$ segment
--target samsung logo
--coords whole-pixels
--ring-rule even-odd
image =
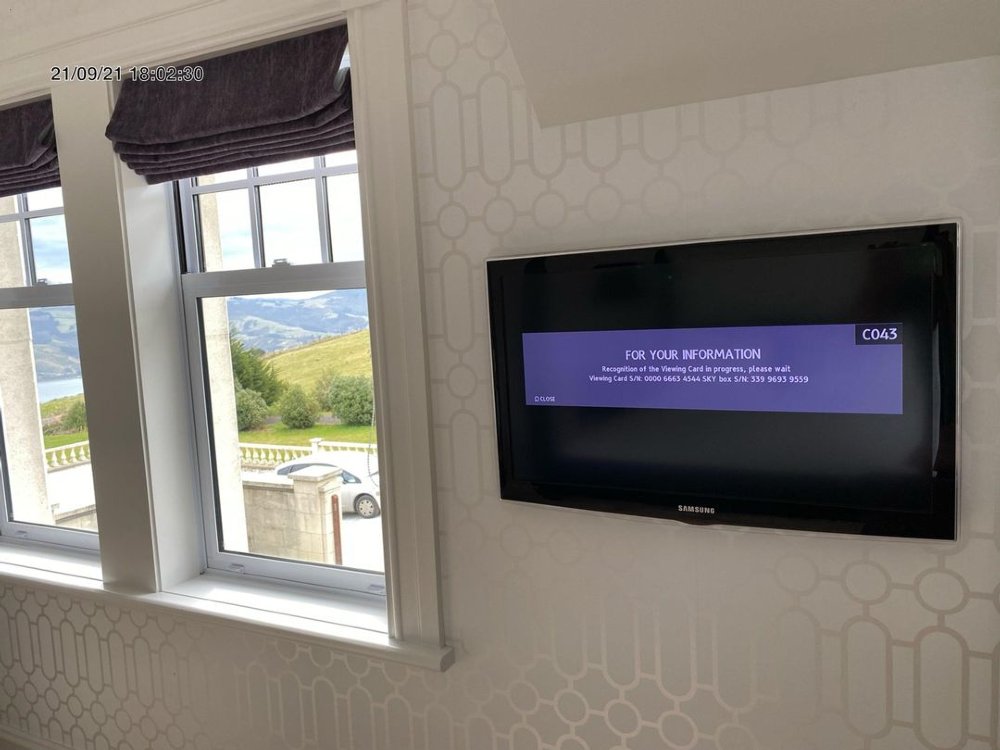
[[[690,513],[707,514],[715,514],[717,510],[713,507],[682,505],[677,506],[678,511]]]

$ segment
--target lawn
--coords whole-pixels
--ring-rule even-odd
[[[84,430],[79,432],[63,434],[44,435],[44,445],[45,449],[54,448],[85,441],[89,439],[88,432]]]
[[[302,386],[307,392],[311,392],[321,375],[328,371],[342,375],[361,375],[372,378],[370,337],[368,329],[323,340],[304,346],[279,352],[265,358],[274,366],[278,376],[288,384]]]
[[[311,438],[318,437],[327,441],[365,443],[374,442],[375,430],[371,426],[329,425],[320,424],[310,428],[298,429],[287,428],[283,423],[267,425],[263,429],[239,432],[239,441],[245,443],[257,443],[283,445],[308,446]]]

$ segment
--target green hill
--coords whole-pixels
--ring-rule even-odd
[[[372,378],[370,337],[368,329],[359,331],[318,341],[314,343],[282,351],[266,357],[267,361],[271,362],[280,378],[290,384],[296,384],[311,392],[316,382],[324,372],[329,371],[343,375],[361,375]]]

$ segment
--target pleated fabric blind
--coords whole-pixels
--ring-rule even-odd
[[[60,183],[58,162],[51,101],[47,99],[27,104],[0,110],[0,197],[46,188],[57,187]]]
[[[123,160],[151,184],[334,152],[355,148],[350,70],[344,64],[348,41],[346,24],[309,34],[201,61],[203,80],[182,82],[127,81],[123,86],[106,133]]]

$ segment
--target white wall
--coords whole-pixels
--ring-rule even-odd
[[[989,58],[537,131],[489,0],[428,0],[410,5],[414,102],[448,634],[459,650],[458,663],[444,675],[372,661],[241,631],[113,608],[16,586],[3,589],[0,608],[0,725],[78,748],[382,748],[386,750],[711,749],[811,750],[945,748],[988,750],[1000,743],[1000,278],[997,259],[1000,216],[1000,58]],[[965,395],[961,543],[941,545],[701,528],[509,504],[498,500],[482,261],[504,253],[926,219],[959,215],[964,222],[963,365]]]

